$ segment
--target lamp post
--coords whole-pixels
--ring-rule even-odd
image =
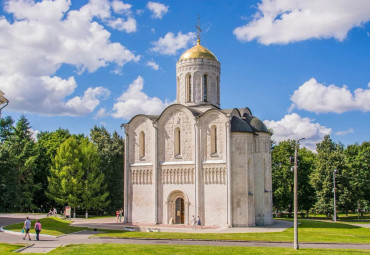
[[[306,138],[302,138],[297,140],[295,146],[294,165],[294,249],[297,250],[299,249],[298,240],[298,220],[297,216],[298,206],[298,194],[297,196],[298,188],[298,173],[297,158],[297,154],[299,142]]]
[[[333,174],[333,185],[334,201],[334,212],[333,219],[335,223],[336,221],[336,217],[337,219],[336,214],[336,189],[335,180],[335,176],[337,172],[337,169],[334,169]]]

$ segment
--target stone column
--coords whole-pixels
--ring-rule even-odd
[[[129,180],[128,182],[129,174],[129,168],[130,170],[129,163],[129,141],[128,128],[128,124],[126,124],[124,125],[125,131],[125,147],[124,151],[125,153],[124,158],[125,156],[124,163],[124,222],[127,223],[128,221],[128,206],[129,208],[128,201],[128,196]]]
[[[158,164],[158,129],[157,122],[153,122],[154,131],[153,148],[153,165],[154,193],[153,191],[154,199],[154,224],[157,224],[158,222],[158,176],[159,176],[158,169],[159,171]]]
[[[229,119],[226,123],[226,146],[227,146],[226,150],[227,170],[227,222],[229,227],[232,227],[232,212],[231,205],[232,207],[231,194],[231,145],[231,126],[230,122],[231,120],[231,116],[227,116],[229,117]]]
[[[195,150],[194,154],[195,166],[195,187],[195,210],[194,214],[195,216],[199,215],[199,173],[200,169],[199,152],[199,132],[198,121],[196,121],[196,123],[194,125],[194,130]]]

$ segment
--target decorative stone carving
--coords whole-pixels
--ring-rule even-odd
[[[194,184],[194,166],[162,166],[161,171],[161,176],[162,184]]]
[[[226,167],[224,166],[205,166],[207,167],[203,167],[203,171],[204,183],[208,185],[209,184],[226,184]]]
[[[153,171],[152,168],[137,168],[132,167],[131,172],[131,183],[134,185],[145,185],[152,184]]]
[[[160,123],[159,134],[159,147],[161,148],[159,160],[163,162],[166,161],[191,161],[193,157],[193,140],[194,142],[193,132],[195,120],[191,115],[191,113],[181,107],[176,107],[178,111],[172,111],[166,112],[166,114],[163,118]],[[174,132],[176,128],[180,128],[180,155],[174,155]]]

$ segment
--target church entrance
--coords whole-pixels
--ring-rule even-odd
[[[168,195],[166,205],[167,203],[167,220],[168,224],[189,224],[189,200],[188,198],[182,191],[178,190],[174,190]]]
[[[175,206],[176,217],[175,218],[175,224],[184,224],[184,218],[185,212],[184,199],[179,197],[179,198],[176,199]]]

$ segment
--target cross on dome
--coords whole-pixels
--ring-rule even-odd
[[[199,13],[198,16],[198,24],[199,25],[195,26],[197,30],[197,43],[199,46],[200,42],[200,34],[202,31],[200,27],[200,22]]]

